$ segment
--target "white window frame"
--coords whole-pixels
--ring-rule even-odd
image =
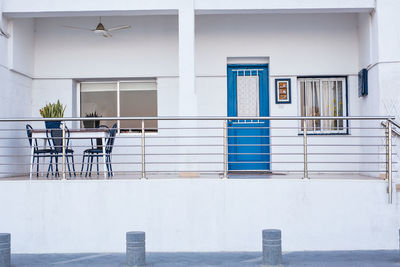
[[[342,81],[342,96],[343,116],[346,117],[348,116],[348,102],[347,104],[348,96],[348,92],[347,77],[343,76],[331,77],[321,77],[317,76],[315,77],[309,76],[311,77],[297,77],[298,99],[298,108],[299,116],[302,116],[301,109],[302,109],[301,92],[301,82],[315,82],[319,81],[319,103],[322,103],[322,82],[328,81],[328,83]],[[325,134],[327,135],[336,134],[340,135],[345,134],[349,134],[348,120],[343,120],[343,129],[333,130],[329,130],[325,129],[317,130],[313,129],[311,130],[307,130],[307,134],[323,135]],[[301,120],[297,123],[299,124],[299,134],[303,134],[303,126]],[[338,91],[335,92],[338,94]]]
[[[77,115],[78,113],[80,117],[81,115],[81,101],[80,97],[81,91],[81,84],[88,83],[116,83],[117,85],[117,117],[120,117],[120,83],[133,83],[138,82],[144,83],[148,82],[151,83],[155,83],[156,87],[154,90],[156,91],[157,95],[157,113],[158,111],[158,86],[157,79],[155,78],[146,78],[144,79],[138,79],[116,80],[101,80],[103,79],[95,80],[95,79],[88,81],[83,81],[77,82],[76,90],[77,90],[76,98],[77,104]],[[120,134],[141,134],[139,133],[131,132],[121,133],[120,130],[120,120],[117,120],[117,126],[118,130],[117,133]],[[81,128],[81,123],[79,123],[79,128]],[[148,90],[150,89],[145,89]]]

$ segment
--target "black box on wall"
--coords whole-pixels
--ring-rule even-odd
[[[368,70],[366,69],[362,69],[358,74],[358,87],[359,97],[366,96],[368,95]]]

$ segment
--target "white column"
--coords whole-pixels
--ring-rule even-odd
[[[375,74],[378,88],[371,88],[371,90],[379,90],[380,108],[381,115],[394,115],[399,116],[397,119],[400,119],[400,111],[399,107],[400,103],[400,46],[400,15],[400,0],[377,0],[376,5],[376,12],[373,16],[373,33],[372,40],[375,59],[373,58],[374,67],[371,68],[370,73]]]
[[[197,115],[197,104],[195,92],[195,22],[194,5],[193,0],[182,1],[182,5],[179,10],[179,116],[193,116]]]
[[[375,66],[370,69],[369,74],[371,74],[369,80],[371,79],[375,81],[376,88],[369,89],[369,91],[374,90],[379,91],[378,98],[375,98],[375,105],[379,106],[379,111],[380,115],[391,115],[396,116],[396,120],[400,121],[400,48],[400,15],[400,0],[376,0],[376,11],[373,16],[372,25],[373,29],[372,42],[374,49],[375,59]],[[400,182],[400,173],[394,172],[393,177],[395,183]],[[393,171],[399,170],[399,164],[393,164]],[[395,147],[392,152],[399,154],[400,150],[399,147]],[[398,161],[398,156],[395,156],[394,161]],[[385,161],[384,156],[379,161]]]
[[[197,116],[197,102],[195,88],[195,25],[194,0],[183,0],[179,9],[179,116]],[[182,146],[177,150],[181,154],[186,154],[179,157],[177,160],[184,162],[193,162],[193,157],[188,154],[193,153],[193,147]],[[185,172],[198,169],[198,165],[187,163],[189,164],[178,164],[176,169],[181,172]],[[180,128],[194,128],[198,125],[196,121],[179,121],[178,124]],[[177,135],[191,135],[196,136],[198,131],[189,129],[178,131]],[[178,143],[182,145],[190,143],[193,144],[198,141],[195,139],[180,138]]]

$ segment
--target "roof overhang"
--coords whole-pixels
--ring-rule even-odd
[[[210,14],[253,14],[276,13],[359,13],[370,12],[375,9],[376,4],[374,0],[269,0],[268,1],[262,0],[230,1],[222,0],[194,0],[193,4],[186,0],[149,0],[145,1],[139,0],[88,1],[74,0],[55,0],[51,1],[45,0],[3,0],[3,14],[9,18],[61,17],[104,16],[124,16],[147,15],[177,15],[179,9],[194,8],[197,15]]]

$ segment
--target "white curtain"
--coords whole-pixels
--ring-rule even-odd
[[[301,114],[304,116],[327,116],[332,117],[343,116],[344,103],[343,94],[343,81],[335,79],[308,79],[300,82],[301,98]],[[343,120],[316,120],[312,121],[307,121],[307,127],[308,131],[325,131],[340,130],[344,128]]]
[[[329,86],[327,81],[322,81],[322,111],[321,115],[324,116],[329,116],[329,107],[330,107],[328,90]],[[322,123],[322,131],[329,131],[331,122],[327,120],[323,120]]]
[[[306,81],[305,84],[305,110],[306,112],[305,116],[313,116],[313,93],[312,82],[310,81]],[[313,130],[313,122],[312,120],[308,120],[306,123],[307,130]]]
[[[237,76],[237,116],[242,117],[250,117],[255,116],[253,117],[259,116],[259,76]]]
[[[330,101],[329,106],[329,115],[327,116],[333,116],[333,117],[337,116],[337,101],[336,86],[336,82],[334,81],[330,81],[329,96]],[[331,120],[330,123],[330,130],[335,130],[336,128],[336,120]]]

